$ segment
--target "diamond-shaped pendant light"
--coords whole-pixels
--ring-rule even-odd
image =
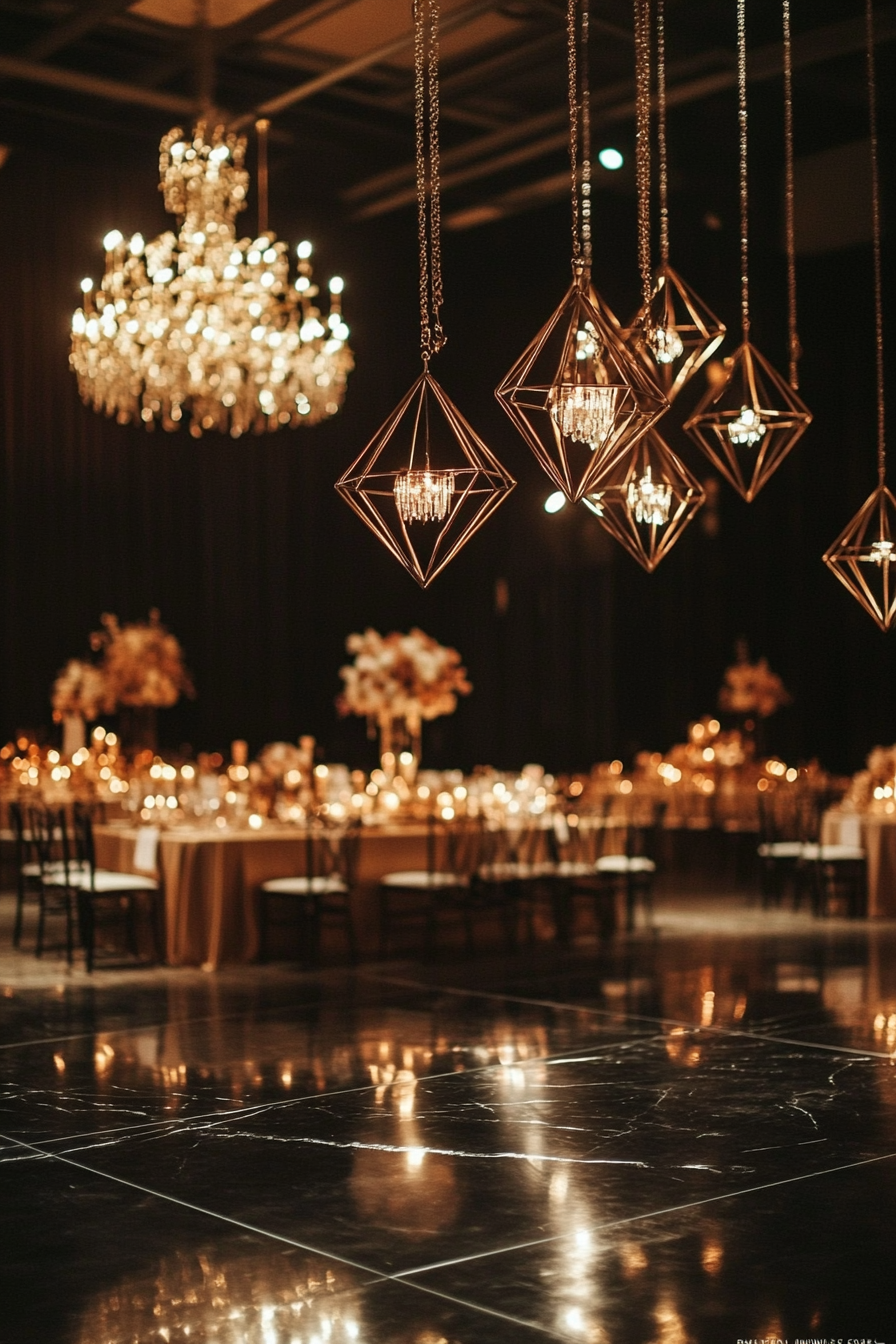
[[[610,469],[667,408],[667,402],[637,358],[627,348],[619,332],[590,297],[580,276],[576,278],[558,308],[500,384],[495,394],[552,481],[573,503],[584,497],[604,471]]]
[[[415,113],[422,373],[360,455],[337,482],[335,488],[422,587],[427,587],[507,496],[515,483],[429,373],[430,360],[445,345],[440,313],[443,297],[441,270],[438,117],[439,0],[414,0],[415,50]]]
[[[637,442],[623,459],[601,479],[596,489],[584,497],[584,504],[599,517],[602,524],[648,572],[652,572],[675,544],[705,499],[703,488],[655,429],[649,429]]]
[[[629,341],[643,357],[651,374],[670,403],[697,370],[713,353],[724,339],[726,328],[699,297],[667,262],[662,262],[654,274],[655,289],[649,303],[641,309],[633,321],[628,336]]]
[[[824,562],[884,631],[890,630],[896,618],[896,499],[882,481],[823,557]]]
[[[747,502],[751,503],[811,422],[812,416],[798,395],[747,339],[728,362],[727,378],[719,386],[710,388],[684,427],[728,480]]]
[[[424,588],[431,582],[506,497],[515,483],[426,369],[361,454],[335,485],[337,490],[393,554]]]

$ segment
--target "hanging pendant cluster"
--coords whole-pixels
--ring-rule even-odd
[[[428,369],[432,358],[443,348],[446,339],[441,321],[442,299],[439,133],[439,0],[415,0],[415,121],[419,262],[419,282],[422,373],[358,458],[336,483],[336,489],[422,587],[428,586],[501,503],[516,484],[450,400]]]
[[[615,318],[592,286],[592,198],[590,145],[590,93],[588,71],[589,0],[568,0],[567,18],[572,214],[572,284],[555,312],[530,343],[496,390],[497,398],[556,487],[575,503],[597,489],[602,478],[619,464],[631,448],[667,408],[668,402],[641,360],[628,348]]]

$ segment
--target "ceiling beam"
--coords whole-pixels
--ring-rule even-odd
[[[128,83],[43,64],[23,58],[0,55],[0,76],[16,80],[44,85],[111,101],[143,106],[163,111],[192,116],[196,110],[195,100],[177,95],[144,88]]]
[[[442,155],[441,187],[445,190],[503,171],[563,149],[569,144],[568,107],[563,107],[509,128],[500,145],[497,136],[483,137]],[[393,184],[407,184],[360,207],[353,216],[357,219],[372,218],[404,207],[416,199],[413,164],[404,164],[402,168],[360,184],[344,193],[343,198],[350,202],[371,194],[374,183],[383,184],[390,176]],[[630,96],[632,81],[627,79],[600,89],[592,100],[592,127],[628,119],[635,108]],[[679,79],[695,71],[722,64],[724,69],[681,88],[716,80],[722,75],[728,86],[732,56],[723,50],[712,50],[668,66],[670,80]],[[520,140],[525,142],[496,155],[493,151]],[[674,84],[667,93],[667,102],[673,103]]]
[[[260,116],[274,116],[286,109],[389,59],[413,45],[415,32],[410,30],[399,38],[373,49],[350,61],[341,64],[260,104],[257,108],[238,117],[232,124],[234,129],[240,129]],[[444,16],[440,26],[443,33],[465,24],[480,14],[494,7],[494,0],[473,0],[468,4]]]
[[[260,34],[278,26],[285,20],[295,21],[297,11],[310,8],[301,0],[269,0],[269,2],[240,20],[209,31],[215,58],[228,50],[251,41]],[[192,65],[195,60],[195,30],[191,27],[184,30],[184,38],[165,56],[144,72],[141,82],[149,87],[163,84]],[[342,8],[350,0],[327,0],[328,10]]]
[[[130,7],[134,0],[93,0],[68,19],[54,26],[28,46],[24,54],[29,59],[40,61],[69,45],[101,25],[108,19]]]
[[[865,20],[856,17],[798,34],[793,40],[793,66],[796,70],[865,49]],[[533,204],[562,195],[569,187],[560,187],[561,174],[506,192],[485,203],[443,217],[446,228],[465,228],[526,209]],[[484,159],[464,170],[445,174],[441,185],[447,190],[478,178],[485,177],[564,148],[568,142],[568,129],[530,140],[516,150]],[[736,86],[736,72],[729,53],[725,53],[725,68],[672,86],[667,90],[667,104],[672,107],[700,100]],[[748,53],[748,77],[752,83],[776,77],[783,72],[781,43],[773,43]],[[630,93],[615,104],[592,112],[592,126],[597,127],[630,120],[635,114],[635,100]],[[403,207],[416,197],[409,188],[363,206],[354,217],[372,217]],[[875,12],[875,39],[879,44],[896,37],[896,4],[890,3]],[[414,168],[406,164],[401,171],[403,180],[409,180]],[[350,189],[356,199],[369,183]],[[554,116],[566,118],[565,108]],[[674,66],[668,72],[675,79]]]

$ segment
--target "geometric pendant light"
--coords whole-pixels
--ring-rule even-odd
[[[748,252],[747,135],[745,0],[737,0],[740,146],[741,281],[742,345],[727,363],[727,378],[718,386],[710,387],[684,427],[746,501],[752,501],[811,422],[812,416],[793,387],[787,384],[750,342]]]
[[[602,477],[597,490],[585,496],[584,503],[600,520],[604,527],[650,574],[671,550],[705,499],[703,488],[653,427],[633,445],[627,455],[609,472]]]
[[[660,264],[653,276],[652,293],[648,296],[632,323],[628,338],[645,360],[651,373],[671,403],[684,385],[720,345],[726,333],[725,326],[670,265],[669,222],[664,0],[656,0],[657,72],[657,131],[660,240]],[[644,56],[648,72],[647,98],[649,103],[649,29],[644,35]],[[649,122],[637,139],[649,135]],[[642,226],[649,230],[649,217]]]
[[[588,0],[567,0],[567,23],[572,201],[573,281],[563,300],[496,389],[497,398],[556,487],[573,503],[581,499],[668,407],[667,400],[642,361],[631,352],[600,297],[591,289],[591,226],[590,93],[587,66],[589,14]],[[580,140],[582,153],[581,170],[578,162]]]
[[[430,360],[446,343],[440,317],[442,299],[438,119],[438,0],[414,0],[416,173],[420,278],[421,374],[366,447],[335,484],[338,492],[423,588],[434,579],[507,496],[516,483],[473,430],[429,371]]]
[[[885,413],[880,201],[878,155],[877,111],[872,0],[866,0],[867,66],[870,120],[873,251],[876,361],[878,483],[874,491],[823,557],[824,562],[885,632],[896,622],[896,499],[886,485]]]

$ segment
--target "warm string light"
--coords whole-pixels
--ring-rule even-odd
[[[785,143],[785,233],[787,265],[789,379],[792,388],[799,390],[798,363],[801,353],[797,322],[794,200],[793,100],[792,95],[792,46],[790,0],[782,0],[783,36],[784,115]]]
[[[106,269],[100,289],[94,293],[91,280],[82,282],[85,303],[73,314],[71,363],[84,401],[123,423],[139,417],[150,429],[157,420],[169,431],[187,419],[195,437],[209,428],[234,435],[316,423],[339,411],[353,360],[341,308],[342,279],[331,280],[329,313],[325,318],[314,301],[319,292],[312,279],[310,242],[298,245],[298,279],[290,285],[287,246],[265,231],[254,240],[236,238],[235,218],[245,207],[249,178],[244,168],[245,140],[216,127],[208,138],[201,122],[190,141],[176,128],[161,141],[160,170],[166,208],[180,220],[179,233],[166,232],[147,244],[139,232],[127,240],[118,229],[105,235]]]

